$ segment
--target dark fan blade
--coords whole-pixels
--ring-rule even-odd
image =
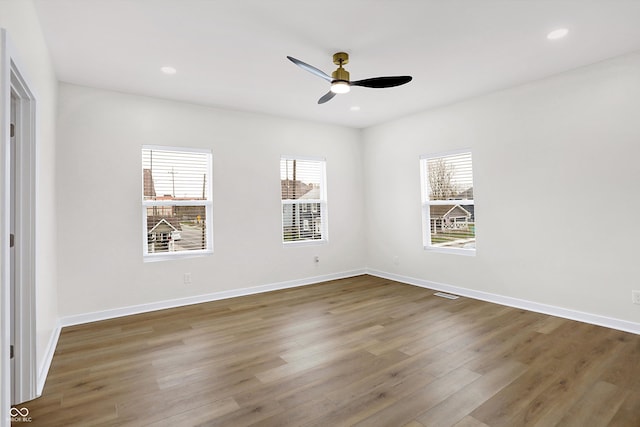
[[[356,81],[350,82],[351,86],[360,86],[372,88],[385,88],[399,86],[407,83],[412,80],[412,76],[390,76],[388,77],[381,77],[365,79]]]
[[[331,82],[332,78],[328,75],[322,71],[308,64],[290,56],[286,56],[289,60],[303,69],[311,73],[324,79],[329,82]]]
[[[323,96],[318,100],[318,104],[322,104],[325,103],[330,100],[336,95],[334,92],[330,91],[328,93]]]

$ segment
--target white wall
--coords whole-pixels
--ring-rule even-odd
[[[639,225],[640,201],[640,52],[593,65],[529,84],[405,118],[367,129],[363,133],[365,170],[368,249],[368,267],[382,272],[440,283],[633,322],[640,323],[640,306],[631,304],[631,289],[640,289],[640,229]],[[422,249],[419,168],[419,155],[471,147],[473,153],[477,225],[477,255],[473,257],[427,252]]]
[[[37,367],[42,370],[52,336],[56,330],[58,322],[57,297],[57,270],[56,195],[55,168],[56,142],[55,138],[57,93],[57,81],[35,9],[30,0],[1,0],[0,5],[0,27],[5,28],[16,51],[22,73],[36,97],[37,142],[36,223],[36,287]]]
[[[59,302],[62,317],[244,288],[353,271],[365,267],[362,171],[360,132],[352,129],[204,107],[65,84],[59,87],[58,156]],[[213,153],[213,200],[214,252],[212,256],[148,263],[142,259],[141,188],[141,148],[142,144],[211,148]],[[325,157],[327,162],[329,225],[329,244],[284,248],[281,242],[281,221],[279,159],[282,154]],[[183,285],[183,274],[192,273],[193,285]],[[320,264],[313,263],[316,255],[320,257]]]

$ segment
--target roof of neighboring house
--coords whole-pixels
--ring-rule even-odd
[[[455,199],[464,200],[473,200],[474,196],[473,191],[473,187],[471,187],[466,190],[460,193],[455,196]]]
[[[461,217],[470,217],[471,213],[461,206],[457,204],[453,206],[449,205],[430,205],[430,217],[433,219]]]
[[[312,184],[306,184],[298,180],[295,181],[287,179],[283,179],[285,180],[281,180],[281,190],[282,200],[299,199],[314,188]]]
[[[164,217],[156,216],[158,217],[150,216],[147,219],[147,225],[148,233],[154,232],[157,227],[163,223],[167,225],[174,231],[181,231],[182,229],[178,218],[168,217]]]
[[[320,199],[320,188],[318,187],[313,187],[301,197],[298,198],[303,199],[312,199],[316,200]]]

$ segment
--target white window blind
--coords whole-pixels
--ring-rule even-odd
[[[327,207],[326,194],[325,163],[324,159],[309,159],[283,156],[280,163],[282,219],[282,231],[283,243],[322,241],[327,241]]]
[[[450,252],[473,254],[475,250],[476,214],[474,201],[472,159],[472,153],[467,151],[425,156],[421,156],[421,177],[424,245],[426,249],[435,249]]]
[[[149,259],[161,259],[212,252],[212,205],[211,184],[212,154],[207,150],[143,146],[142,151],[142,170],[143,192],[142,210],[144,238],[143,255]]]

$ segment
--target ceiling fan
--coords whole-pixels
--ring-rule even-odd
[[[290,56],[287,56],[288,59],[303,69],[331,83],[330,91],[318,100],[318,104],[322,104],[332,99],[335,95],[349,92],[351,86],[359,86],[373,88],[385,88],[399,86],[407,83],[412,80],[412,76],[397,76],[377,77],[354,81],[349,81],[349,72],[342,67],[349,62],[349,57],[347,53],[343,52],[338,52],[333,55],[333,63],[339,66],[330,76],[317,68]]]

